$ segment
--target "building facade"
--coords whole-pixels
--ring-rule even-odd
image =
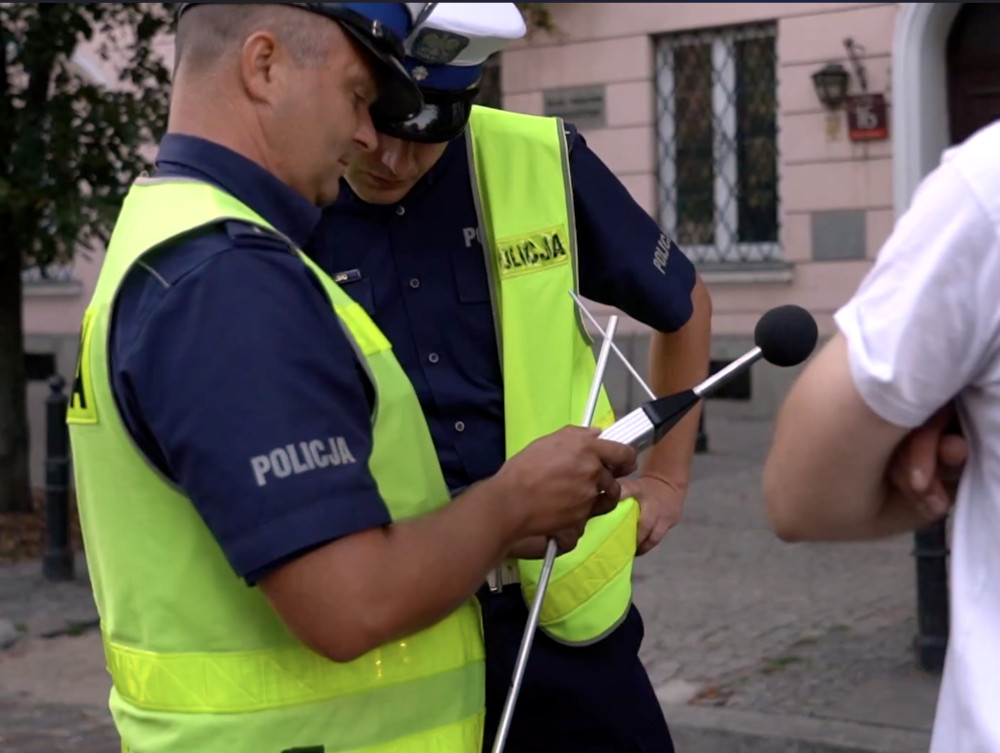
[[[786,303],[802,304],[816,316],[822,336],[832,333],[832,314],[854,291],[922,177],[936,165],[943,149],[1000,115],[1000,7],[989,4],[901,3],[552,3],[548,6],[556,32],[538,32],[503,54],[500,70],[503,107],[525,113],[558,114],[577,124],[590,145],[698,267],[713,296],[713,361],[725,362],[750,348],[755,321],[767,308]],[[43,278],[34,270],[25,271],[25,320],[34,479],[42,481],[45,379],[54,369],[69,380],[75,367],[77,330],[100,267],[99,253]],[[764,416],[774,411],[795,372],[757,364],[750,376],[707,409]],[[624,320],[618,342],[642,366],[649,335],[639,323]],[[618,408],[642,399],[623,371],[611,366],[608,384]],[[100,81],[108,74],[86,47],[75,58],[82,73]],[[849,96],[870,96],[827,104],[820,101],[840,81]],[[834,64],[830,86],[817,88],[813,76]]]
[[[555,33],[540,32],[503,56],[502,81],[505,108],[537,114],[560,114],[579,123],[583,135],[634,196],[697,265],[714,298],[713,361],[724,362],[750,349],[755,322],[767,308],[786,303],[802,304],[816,316],[822,337],[832,333],[832,315],[857,287],[921,177],[935,166],[942,150],[1000,114],[1000,11],[992,4],[872,3],[563,3],[549,5]],[[795,372],[758,365],[728,400],[715,400],[709,409],[766,415],[774,410]],[[849,99],[824,103],[813,75],[831,68]],[[643,346],[632,352],[641,360]]]

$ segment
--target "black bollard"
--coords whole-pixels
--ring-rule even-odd
[[[46,538],[43,562],[43,576],[50,581],[65,581],[74,579],[74,559],[69,544],[69,440],[66,419],[68,396],[64,393],[65,381],[60,375],[55,375],[48,380],[51,392],[46,401],[47,444],[46,461],[46,521],[45,530]]]
[[[695,454],[703,454],[708,452],[708,438],[704,426],[705,407],[706,409],[705,401],[702,401],[701,411],[699,415],[699,421],[695,449]]]
[[[917,633],[914,638],[914,649],[917,663],[923,670],[939,674],[943,668],[949,633],[949,612],[946,519],[915,532],[913,553],[916,563],[917,589]]]

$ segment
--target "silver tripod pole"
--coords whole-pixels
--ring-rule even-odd
[[[539,620],[540,610],[557,555],[557,541],[552,537],[547,542],[544,560],[536,592],[531,607],[519,651],[509,692],[505,704],[491,753],[502,753],[510,727],[514,709],[526,668],[527,661]],[[612,315],[608,321],[588,399],[581,426],[590,426],[596,406],[618,320],[617,315]]]
[[[650,400],[656,400],[657,396],[645,381],[635,368],[621,351],[616,344],[612,344],[611,349],[618,357],[620,361],[638,383]],[[579,309],[587,318],[600,335],[606,334],[596,319],[585,306],[581,298],[576,292],[572,290],[568,292],[577,304]]]

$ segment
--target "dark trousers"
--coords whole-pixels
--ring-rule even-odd
[[[505,753],[590,753],[620,751],[627,753],[674,753],[673,743],[661,708],[638,654],[644,631],[642,618],[632,605],[625,620],[613,633],[591,647],[569,647],[553,641],[540,631],[536,632],[505,748]],[[529,610],[515,584],[496,594],[482,588],[478,597],[483,608],[486,654],[486,725],[483,751],[491,751],[510,685]]]

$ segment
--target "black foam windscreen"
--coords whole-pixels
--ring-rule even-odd
[[[755,345],[760,348],[765,360],[777,366],[786,367],[797,365],[806,359],[814,349],[818,338],[817,324],[811,314],[803,308],[795,305],[783,305],[767,311],[757,323],[754,333]]]

